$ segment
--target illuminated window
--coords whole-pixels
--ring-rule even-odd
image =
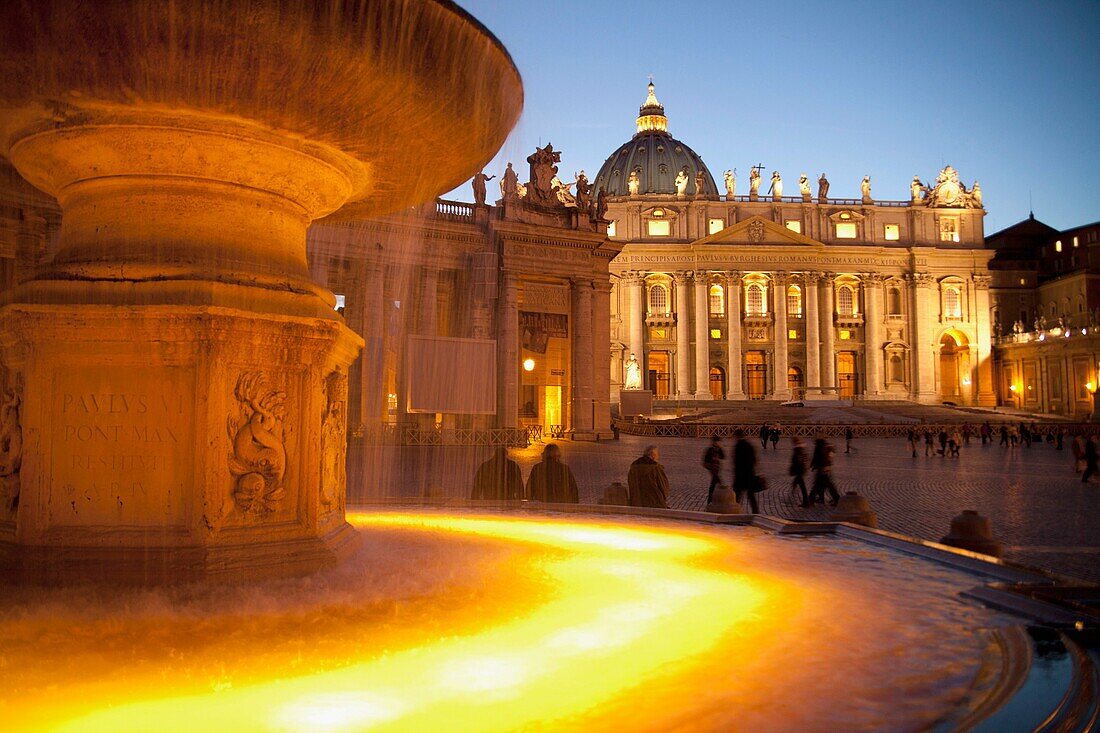
[[[335,294],[336,303],[335,304],[335,311],[343,312],[346,302],[346,296],[343,294]]]
[[[785,227],[792,231],[797,233],[801,233],[801,222],[798,220],[785,220]]]
[[[1073,243],[1073,247],[1076,248],[1079,246],[1079,241],[1077,236],[1074,236],[1072,241]]]
[[[712,284],[709,289],[708,294],[709,311],[711,316],[720,316],[724,314],[724,292],[722,286],[717,284]]]
[[[724,223],[722,219],[718,218],[712,218],[708,220],[708,234],[714,234],[723,230],[724,228]]]
[[[721,339],[722,335],[721,329],[710,329],[710,337],[713,339]]]
[[[649,236],[670,236],[670,221],[658,219],[647,220],[647,232]]]
[[[890,356],[889,363],[889,370],[890,381],[895,382],[900,382],[904,381],[904,368],[902,358],[899,354],[894,354]]]
[[[940,241],[951,242],[960,242],[958,227],[958,219],[954,217],[944,217],[940,219]]]
[[[837,290],[837,307],[838,313],[842,316],[852,316],[854,313],[854,295],[853,290],[850,286],[844,285]]]
[[[794,340],[798,338],[798,333],[797,329],[788,329],[788,339]]]
[[[886,224],[884,227],[884,239],[888,241],[898,241],[900,238],[900,227],[896,224]]]
[[[851,340],[851,331],[846,329],[841,329],[839,332],[839,340]]]
[[[614,237],[616,234],[616,221],[613,220],[608,223],[607,230],[607,235],[610,237]]]
[[[959,290],[953,287],[949,287],[944,289],[944,315],[948,318],[961,318],[961,302]]]
[[[753,283],[748,286],[746,292],[746,314],[755,316],[764,315],[766,312],[764,308],[764,297],[763,289],[760,285]]]
[[[1027,280],[1025,278],[1021,278],[1019,282],[1020,286],[1021,284],[1022,286],[1027,284]]]
[[[1062,244],[1061,240],[1057,240],[1055,243],[1055,251],[1059,253],[1062,252]]]
[[[659,314],[663,315],[668,313],[668,293],[666,288],[661,284],[651,286],[649,293],[649,306],[650,314]]]
[[[786,305],[788,314],[792,316],[802,316],[802,296],[800,287],[796,285],[790,285],[787,291],[787,301]]]
[[[838,222],[836,225],[836,237],[839,239],[855,239],[857,235],[856,223],[852,222]]]
[[[652,327],[650,330],[650,336],[651,340],[663,340],[667,339],[668,335],[668,329],[664,327]]]
[[[901,290],[897,287],[890,287],[887,291],[887,311],[889,315],[902,315],[901,304]]]

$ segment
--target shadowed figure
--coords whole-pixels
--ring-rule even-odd
[[[669,490],[669,483],[664,468],[659,462],[659,451],[656,445],[650,445],[645,448],[643,455],[632,463],[628,473],[629,500],[631,506],[642,507],[667,508],[667,498]]]
[[[521,470],[518,464],[509,458],[505,446],[497,446],[493,456],[479,466],[474,475],[471,498],[475,500],[521,500],[524,496],[524,488]]]
[[[579,503],[579,491],[574,477],[568,466],[560,461],[560,447],[552,443],[544,448],[542,461],[533,467],[527,481],[527,497],[533,501],[564,503]]]

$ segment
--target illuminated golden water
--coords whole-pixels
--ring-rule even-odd
[[[352,515],[351,521],[365,532],[368,559],[372,538],[421,537],[429,547],[442,547],[454,567],[474,566],[472,576],[450,579],[445,567],[420,568],[415,562],[394,572],[438,574],[428,597],[378,613],[368,609],[378,600],[366,592],[361,613],[353,599],[313,614],[294,602],[289,610],[240,608],[238,613],[157,620],[157,610],[135,612],[133,624],[54,629],[33,646],[48,658],[35,658],[32,648],[0,647],[7,670],[40,664],[50,681],[14,677],[15,689],[0,697],[0,714],[16,729],[75,731],[500,731],[521,729],[604,730],[730,729],[730,713],[759,714],[762,701],[788,722],[797,722],[800,690],[812,677],[798,667],[836,654],[836,633],[820,610],[833,607],[838,591],[818,587],[808,578],[736,565],[742,558],[754,563],[759,552],[729,532],[565,519],[509,519],[496,516],[381,513]],[[0,624],[0,633],[32,634],[36,621],[23,618]],[[852,667],[848,682],[874,684],[875,669]],[[822,658],[809,656],[816,640],[829,650]],[[783,686],[791,686],[787,700],[773,697]],[[65,654],[84,661],[67,667]]]

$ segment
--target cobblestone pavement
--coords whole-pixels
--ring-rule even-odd
[[[958,458],[925,457],[921,445],[918,458],[912,458],[903,439],[856,439],[853,452],[845,455],[843,440],[835,440],[834,478],[839,492],[856,491],[868,499],[882,529],[936,541],[948,533],[951,520],[961,509],[974,509],[991,519],[995,536],[1005,544],[1005,558],[1100,582],[1100,480],[1085,486],[1074,471],[1068,443],[1062,452],[1045,443],[1010,450],[973,439]],[[651,441],[658,445],[671,485],[669,504],[675,508],[703,510],[709,477],[700,460],[708,441],[701,439],[657,439],[624,435],[621,440],[594,444],[557,441],[581,488],[581,502],[594,504],[611,481],[625,481],[629,465]],[[769,490],[758,495],[763,513],[795,520],[828,519],[829,507],[801,509],[789,490],[788,464],[792,442],[784,437],[777,449],[760,450],[759,440],[753,440],[759,459],[759,472],[768,478]],[[446,495],[464,495],[476,464],[489,456],[488,449],[461,449],[461,458],[429,459],[423,452],[401,459],[416,470],[399,471],[389,485],[406,484],[396,492],[407,495],[420,493],[411,486],[422,482],[426,472],[437,477]],[[511,453],[521,465],[525,479],[540,456],[542,443]],[[732,470],[728,458],[723,468],[723,478],[728,482]],[[732,452],[732,441],[722,441],[728,457]]]

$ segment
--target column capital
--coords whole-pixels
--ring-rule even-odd
[[[678,286],[686,285],[693,273],[688,270],[681,270],[673,272],[673,281]]]
[[[880,285],[884,282],[886,278],[883,274],[877,273],[862,273],[861,278],[865,284],[872,285]]]
[[[595,291],[605,294],[609,294],[613,287],[612,282],[599,280],[592,281],[592,286]]]
[[[593,280],[589,278],[582,278],[574,277],[569,280],[571,286],[575,291],[587,289],[591,290],[595,284]]]
[[[912,283],[915,287],[930,288],[935,285],[935,279],[930,273],[922,272],[906,273],[906,279]]]
[[[787,285],[790,281],[791,277],[789,272],[784,271],[776,271],[771,273],[771,281],[777,286]]]
[[[801,275],[803,283],[808,286],[816,286],[822,277],[822,273],[817,271],[803,271]]]
[[[729,270],[724,272],[724,278],[727,285],[734,286],[740,286],[742,274],[739,270]]]
[[[992,280],[992,276],[984,273],[974,273],[972,277],[975,287],[979,289],[987,289],[991,286]]]

